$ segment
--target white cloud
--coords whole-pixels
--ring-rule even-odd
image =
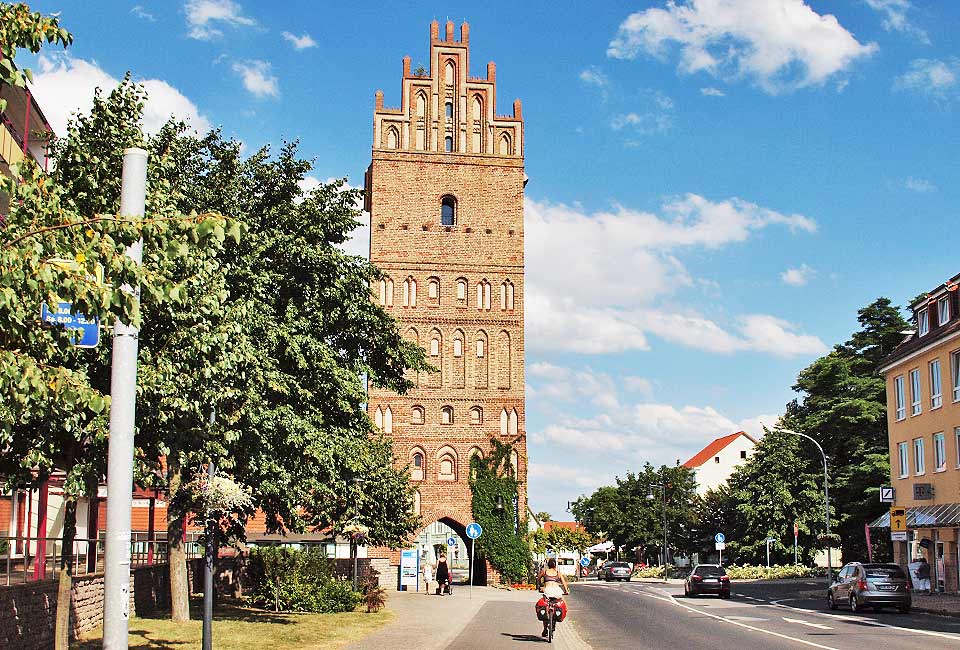
[[[189,30],[188,35],[192,38],[200,40],[210,40],[221,37],[223,33],[219,26],[224,24],[233,27],[252,26],[256,24],[254,20],[244,15],[239,4],[230,0],[188,0],[184,6]]]
[[[310,35],[305,33],[301,36],[297,36],[289,32],[285,31],[282,33],[282,37],[287,41],[291,43],[296,50],[301,50],[316,47],[317,43]]]
[[[531,364],[527,370],[530,375],[544,381],[533,385],[538,400],[554,400],[562,402],[588,402],[605,409],[615,409],[620,405],[617,397],[620,380],[607,373],[594,371],[590,368],[575,369],[562,367],[545,362]]]
[[[615,130],[620,130],[629,127],[631,131],[639,135],[652,135],[669,131],[673,124],[672,117],[674,106],[674,101],[659,90],[643,89],[641,93],[641,100],[644,105],[639,112],[633,111],[616,115],[611,119],[611,127]]]
[[[918,193],[926,193],[936,191],[937,187],[927,179],[918,177],[909,177],[904,180],[903,184],[905,188]]]
[[[240,75],[245,89],[258,97],[275,97],[279,96],[278,78],[271,74],[271,66],[269,62],[258,60],[247,60],[233,63],[233,70]]]
[[[139,18],[151,22],[155,22],[156,20],[155,16],[149,12],[145,10],[143,6],[139,5],[135,5],[135,6],[131,8],[130,13]]]
[[[916,37],[920,42],[929,44],[930,40],[926,32],[915,25],[910,21],[907,15],[912,8],[910,0],[865,0],[867,5],[883,15],[882,25],[886,31],[896,31]]]
[[[705,96],[724,97],[725,93],[721,90],[717,88],[713,87],[703,87],[700,89],[700,93]]]
[[[596,66],[592,66],[580,72],[579,79],[588,85],[603,87],[609,84],[609,81],[606,75]]]
[[[528,479],[533,482],[551,484],[558,484],[564,487],[574,486],[591,492],[602,485],[612,482],[613,477],[575,466],[544,463],[528,463]]]
[[[805,286],[813,275],[815,275],[815,270],[804,263],[800,267],[794,268],[790,268],[780,274],[781,281],[785,284],[798,287]]]
[[[740,317],[740,332],[746,348],[761,352],[765,352],[781,357],[788,357],[798,355],[818,355],[827,352],[828,348],[820,339],[815,336],[797,333],[795,325],[781,319],[766,314],[753,314]]]
[[[956,95],[960,78],[960,58],[952,57],[945,61],[933,59],[916,59],[911,62],[909,70],[894,80],[894,90],[908,90],[913,91],[943,100]]]
[[[67,123],[73,113],[87,113],[92,107],[95,88],[100,87],[104,94],[108,94],[121,82],[93,62],[75,58],[67,54],[43,55],[39,58],[39,73],[34,75],[33,90],[55,132],[62,136],[66,134]],[[172,116],[184,120],[201,133],[209,130],[211,125],[207,118],[201,114],[195,104],[167,82],[156,79],[139,80],[144,86],[148,94],[143,120],[143,127],[146,133],[155,133]]]
[[[642,377],[628,375],[623,377],[623,386],[627,391],[649,396],[653,394],[653,385],[650,380]]]
[[[769,414],[765,415],[760,415],[739,421],[739,428],[752,436],[758,440],[765,435],[765,431],[764,426],[768,429],[773,429],[779,421],[781,415],[775,414]]]
[[[876,43],[862,44],[831,15],[819,15],[802,0],[675,0],[667,3],[666,8],[652,8],[631,14],[620,26],[618,33],[608,46],[608,57],[632,59],[643,53],[663,59],[667,56],[669,43],[677,43],[680,50],[679,70],[690,74],[702,71],[721,78],[750,77],[766,92],[772,93],[825,83],[829,78],[846,70],[858,59],[869,56],[878,49]]]

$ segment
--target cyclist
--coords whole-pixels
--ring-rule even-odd
[[[548,558],[546,568],[542,570],[538,577],[538,585],[541,592],[548,598],[560,598],[564,595],[569,595],[569,588],[564,575],[557,570],[557,563],[555,558]],[[542,636],[547,638],[548,634],[548,620],[544,620]]]

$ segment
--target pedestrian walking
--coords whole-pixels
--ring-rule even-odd
[[[424,557],[422,574],[423,573],[424,586],[426,595],[430,595],[431,586],[433,575],[433,568],[428,559]]]
[[[920,590],[930,591],[930,583],[931,571],[930,566],[925,557],[921,556],[919,559],[919,565],[916,571],[917,578],[918,580],[917,589]]]
[[[436,567],[436,573],[435,578],[437,582],[437,587],[436,594],[439,595],[450,592],[450,573],[445,554],[441,554]]]

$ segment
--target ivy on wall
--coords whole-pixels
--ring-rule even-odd
[[[499,573],[505,582],[516,582],[527,578],[531,565],[530,549],[524,538],[526,527],[526,516],[516,522],[514,504],[519,495],[516,469],[511,464],[512,445],[491,438],[491,450],[486,458],[476,455],[471,460],[470,484],[472,492],[472,507],[474,518],[483,527],[483,534],[477,541],[477,549]]]

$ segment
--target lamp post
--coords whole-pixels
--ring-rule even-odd
[[[826,550],[827,555],[828,585],[832,580],[832,566],[831,553],[830,530],[829,492],[828,483],[828,464],[827,457],[821,445],[815,439],[808,435],[787,429],[780,428],[779,431],[808,439],[815,444],[822,456],[824,472],[824,504],[826,535],[825,538],[827,543]]]
[[[353,588],[356,592],[358,585],[358,546],[356,540],[357,533],[353,533],[351,536],[351,544],[353,551]],[[357,477],[353,477],[351,481],[353,485],[359,487],[364,483],[364,479]],[[355,502],[355,512],[357,512],[357,517],[359,517],[359,496]]]
[[[648,487],[648,493],[646,496],[646,501],[651,501],[655,498],[651,489],[655,487],[661,489],[663,512],[663,554],[664,582],[668,582],[667,549],[667,520],[666,497],[666,487],[662,484],[650,484]]]

